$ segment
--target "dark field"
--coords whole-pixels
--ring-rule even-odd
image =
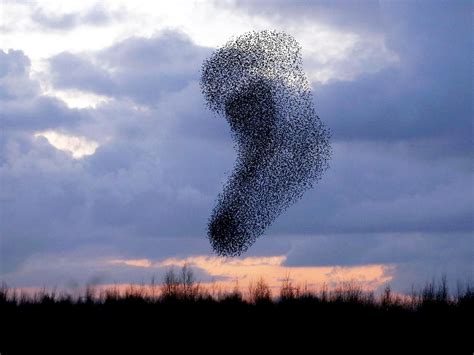
[[[99,353],[170,353],[186,351],[252,352],[258,350],[266,353],[272,351],[295,353],[332,353],[351,352],[362,353],[373,352],[471,354],[473,349],[472,324],[474,317],[474,292],[471,286],[460,286],[453,294],[449,292],[444,279],[439,282],[432,282],[406,296],[394,295],[388,287],[379,297],[364,291],[354,283],[345,283],[331,290],[325,289],[313,292],[294,287],[289,280],[283,282],[279,295],[272,295],[264,280],[260,280],[243,295],[238,289],[214,295],[194,281],[192,271],[185,271],[181,275],[169,274],[152,294],[137,287],[121,293],[113,289],[97,294],[91,287],[80,297],[43,291],[29,297],[23,296],[4,286],[0,293],[0,309],[2,328],[0,342],[0,354]]]

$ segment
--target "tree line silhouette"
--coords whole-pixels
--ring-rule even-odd
[[[192,268],[185,264],[179,271],[170,268],[160,284],[153,278],[150,284],[141,286],[131,285],[124,291],[114,287],[99,291],[89,285],[79,297],[44,289],[32,295],[23,294],[3,284],[0,288],[0,317],[1,321],[0,354],[28,353],[32,350],[49,353],[64,352],[62,345],[66,339],[80,347],[85,344],[108,344],[106,354],[122,342],[137,342],[134,353],[142,353],[157,341],[167,341],[180,333],[184,340],[180,346],[194,348],[205,339],[212,342],[224,342],[237,348],[251,341],[265,342],[267,346],[280,342],[287,347],[296,339],[301,347],[315,341],[352,351],[361,346],[367,350],[380,341],[390,343],[393,349],[403,350],[402,344],[410,343],[410,349],[437,350],[447,346],[453,354],[459,352],[472,353],[473,346],[471,334],[474,305],[474,288],[469,284],[459,284],[455,292],[450,292],[446,278],[430,282],[406,295],[395,294],[388,285],[380,295],[365,290],[355,282],[344,282],[332,288],[323,285],[317,292],[294,284],[289,276],[283,279],[279,292],[275,294],[263,278],[251,283],[245,293],[236,282],[232,290],[223,290],[213,286],[206,286],[197,281]]]

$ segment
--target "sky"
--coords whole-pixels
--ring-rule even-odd
[[[200,281],[245,284],[262,276],[275,288],[286,275],[296,282],[317,286],[353,279],[376,291],[389,283],[397,292],[408,292],[415,286],[445,275],[452,284],[474,280],[473,172],[472,1],[207,1],[21,1],[3,0],[0,6],[0,131],[0,279],[13,287],[73,287],[86,284],[143,283],[162,276],[171,266],[191,265]],[[281,30],[295,37],[302,47],[303,66],[311,85],[316,111],[331,132],[333,154],[329,169],[317,185],[278,219],[247,253],[238,258],[220,258],[213,254],[206,236],[207,221],[222,186],[232,170],[235,154],[229,128],[224,119],[208,111],[198,85],[202,61],[228,40],[251,30]]]

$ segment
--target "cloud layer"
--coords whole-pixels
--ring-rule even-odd
[[[34,47],[1,48],[0,55],[0,117],[3,137],[0,142],[1,216],[1,277],[26,286],[38,277],[20,277],[34,260],[54,260],[77,253],[78,263],[104,258],[141,259],[183,258],[211,253],[205,235],[207,217],[235,158],[225,121],[206,111],[197,82],[202,61],[212,49],[197,44],[182,30],[166,30],[147,36],[129,36],[99,49],[64,51],[47,58],[44,72],[38,76],[31,69]],[[266,6],[241,3],[221,10],[270,24],[278,29],[308,31],[306,19],[334,32],[371,40],[342,53],[339,65],[330,67],[336,73],[327,82],[313,81],[316,111],[333,132],[334,151],[331,167],[323,181],[275,223],[264,237],[256,243],[249,256],[287,255],[284,263],[289,267],[308,266],[385,264],[395,266],[393,283],[402,291],[443,271],[456,280],[472,277],[473,244],[472,135],[472,64],[471,3],[440,3],[430,7],[395,3],[378,5],[368,1],[363,11],[350,11],[345,3],[304,9],[299,6],[279,6],[270,15]],[[83,109],[72,108],[57,97],[45,94],[45,81],[53,90],[100,95],[108,100]],[[59,149],[38,132],[54,132],[70,143],[75,136],[98,145],[94,153],[74,160],[72,145]],[[60,30],[58,23],[41,24],[47,31],[80,31],[90,10],[86,9],[76,15],[74,25]],[[322,61],[304,59],[305,70],[319,72]],[[352,68],[350,57],[365,58],[361,70]],[[369,48],[385,48],[388,54],[382,56]],[[111,21],[100,22],[93,26],[111,26]],[[71,269],[72,274],[81,275],[81,268]],[[388,60],[393,53],[398,60]],[[377,42],[382,47],[370,47]]]

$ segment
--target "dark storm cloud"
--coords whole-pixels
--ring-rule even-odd
[[[151,39],[139,38],[130,38],[93,55],[94,63],[88,59],[69,53],[62,53],[52,58],[50,62],[54,85],[59,88],[67,89],[72,88],[84,90],[107,96],[130,98],[138,103],[152,105],[158,102],[158,97],[163,94],[182,90],[189,82],[198,78],[198,69],[202,60],[209,51],[204,48],[195,46],[186,36],[175,32],[167,32]]]

